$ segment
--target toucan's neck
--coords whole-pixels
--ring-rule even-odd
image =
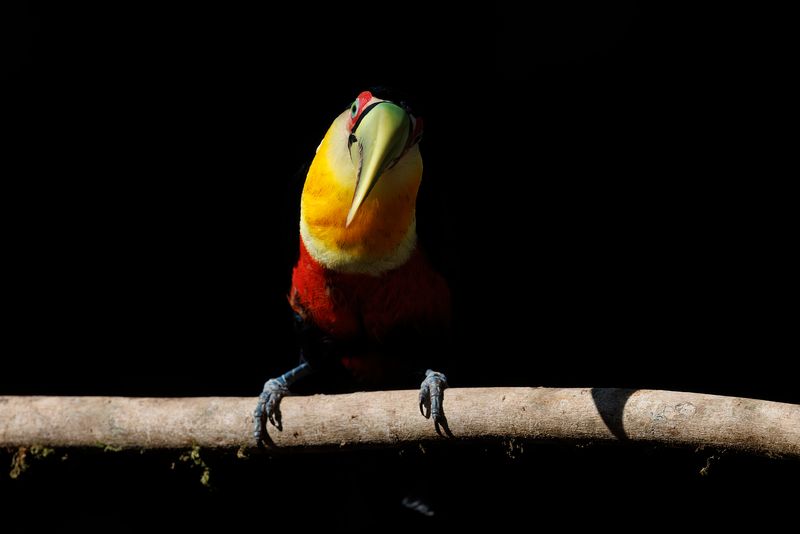
[[[312,258],[326,268],[336,272],[378,275],[404,265],[410,258],[416,246],[416,236],[415,225],[412,224],[393,249],[380,253],[371,252],[368,242],[361,246],[340,247],[317,236],[317,232],[301,219],[300,230],[304,247]]]

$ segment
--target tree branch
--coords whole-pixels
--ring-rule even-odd
[[[433,423],[423,418],[417,409],[417,391],[388,391],[329,396],[288,397],[282,402],[284,432],[269,428],[272,447],[278,450],[357,448],[367,446],[400,446],[427,440],[521,439],[575,442],[598,441],[630,441],[689,447],[708,446],[766,455],[800,458],[800,405],[713,395],[652,390],[525,388],[447,389],[445,408],[454,438],[442,438],[435,433]],[[165,398],[0,396],[0,447],[43,445],[54,447],[74,447],[104,445],[129,448],[231,447],[252,446],[252,414],[256,398]]]

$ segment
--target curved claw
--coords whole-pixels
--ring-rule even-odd
[[[430,418],[430,393],[429,388],[424,381],[420,389],[419,398],[419,405],[420,413],[426,418]]]
[[[282,415],[280,409],[280,405],[281,399],[289,393],[288,388],[280,381],[276,379],[270,379],[265,383],[264,388],[258,399],[258,403],[254,411],[254,429],[253,434],[257,444],[261,443],[267,432],[267,422],[271,423],[276,428],[282,432]]]
[[[442,414],[439,418],[434,418],[434,424],[435,430],[439,436],[444,436],[453,437],[453,434],[449,427],[446,417]]]
[[[434,423],[434,428],[440,436],[443,430],[448,436],[452,436],[444,413],[443,404],[444,390],[448,387],[447,380],[444,374],[429,369],[426,372],[426,377],[421,384],[419,396],[419,405],[421,414],[426,418],[432,418]]]

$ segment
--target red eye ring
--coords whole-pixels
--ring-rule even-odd
[[[350,110],[350,116],[348,122],[348,130],[352,131],[353,125],[357,123],[367,104],[373,97],[372,93],[368,91],[364,91],[359,94],[357,98],[353,103]]]

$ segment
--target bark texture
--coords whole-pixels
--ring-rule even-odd
[[[634,441],[686,447],[708,446],[765,455],[800,458],[800,405],[741,398],[669,391],[590,388],[456,388],[445,391],[445,410],[453,438],[436,435],[432,422],[421,417],[417,404],[418,391],[389,391],[285,398],[282,404],[284,431],[269,427],[270,447],[288,451],[307,449],[338,449],[371,446],[400,446],[427,440],[519,439],[575,442],[598,441]],[[106,445],[125,448],[252,447],[252,414],[257,399],[225,397],[177,398],[0,396],[0,447],[30,446],[75,447]]]

